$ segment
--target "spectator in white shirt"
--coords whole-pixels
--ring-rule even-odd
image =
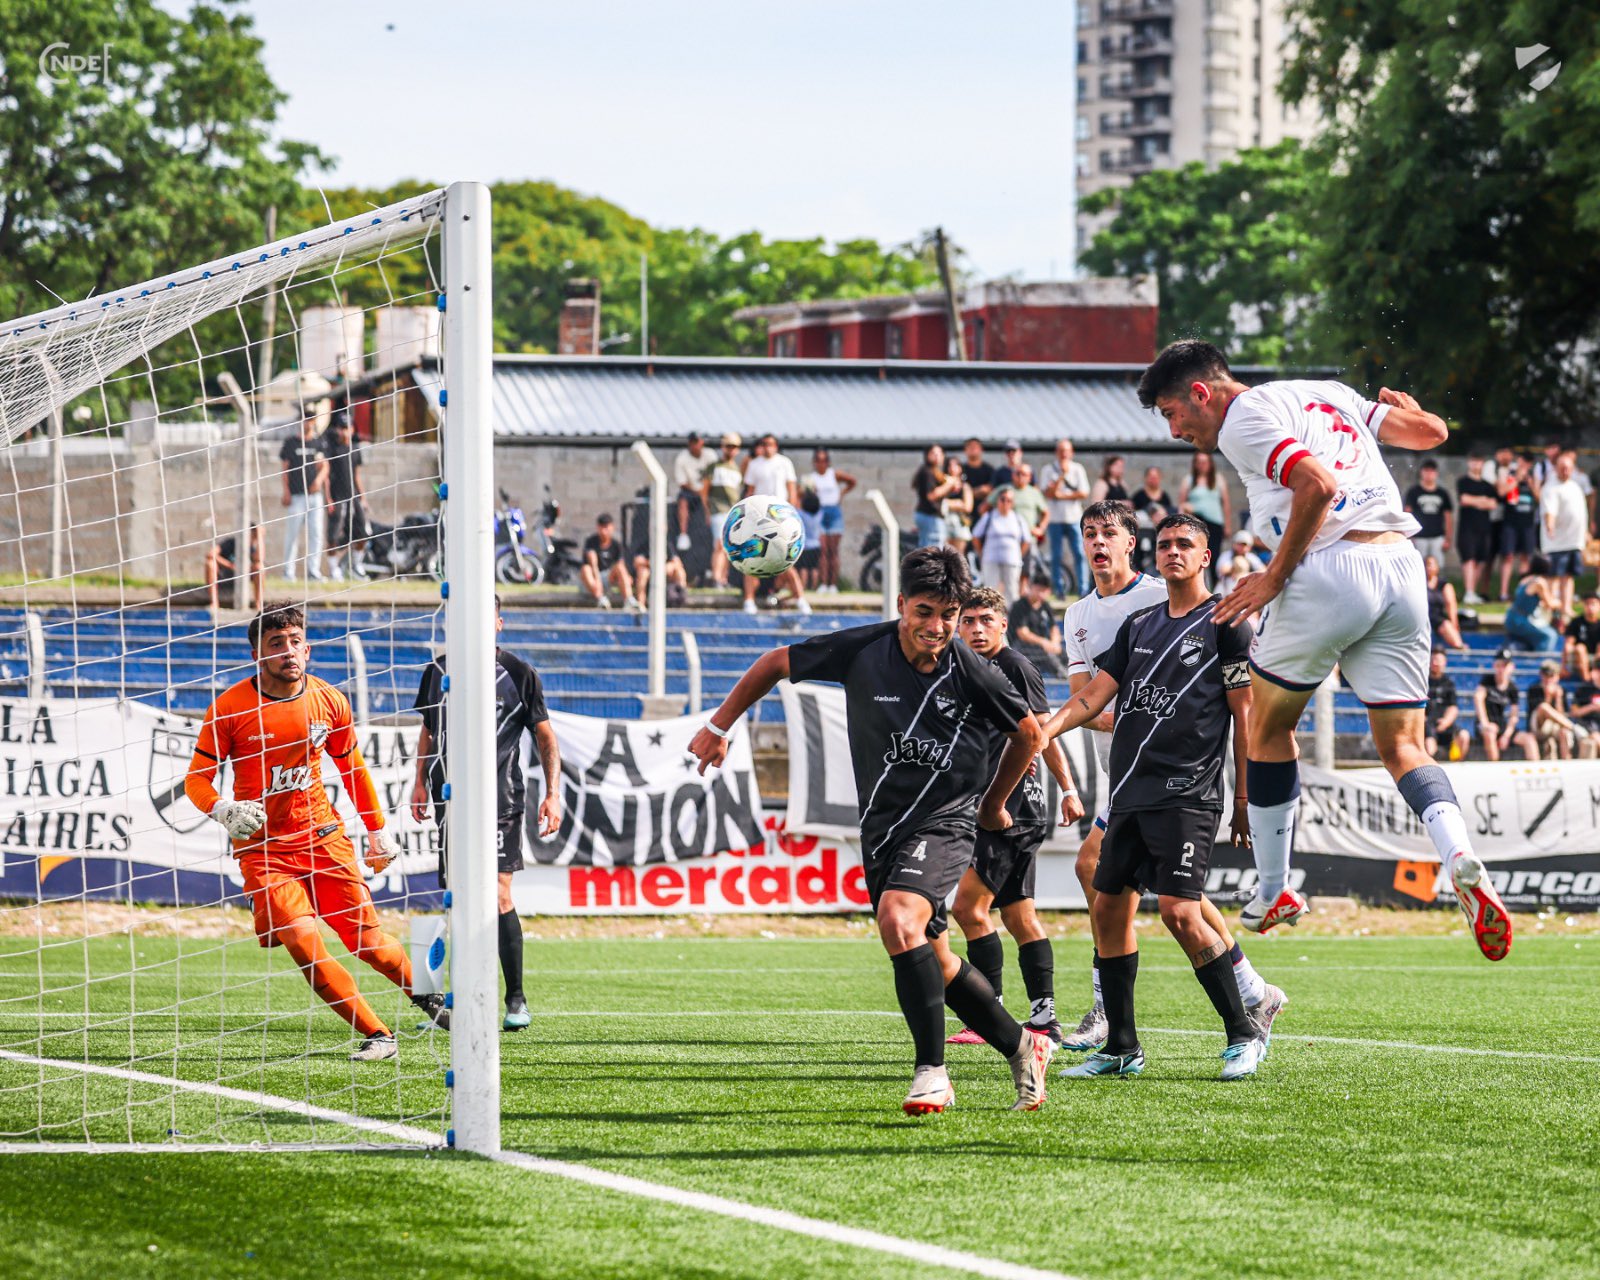
[[[1044,466],[1041,476],[1041,487],[1047,501],[1049,517],[1048,534],[1052,587],[1057,596],[1066,596],[1066,571],[1064,551],[1070,547],[1073,560],[1075,592],[1080,597],[1088,594],[1090,574],[1086,558],[1080,525],[1084,504],[1089,495],[1090,485],[1084,465],[1075,460],[1073,441],[1061,438],[1057,444],[1053,460]]]
[[[705,454],[703,438],[698,432],[692,432],[687,436],[686,447],[675,456],[673,464],[673,478],[678,488],[677,505],[678,534],[676,544],[678,551],[688,550],[691,544],[689,532],[691,518],[698,510],[700,519],[704,519],[700,493],[705,472],[714,460]]]
[[[998,588],[1008,605],[1018,599],[1020,578],[1024,557],[1024,548],[1029,539],[1030,531],[1026,521],[1016,512],[1013,488],[1007,487],[996,490],[993,506],[982,517],[973,531],[973,535],[984,584]]]
[[[762,496],[788,503],[798,511],[799,497],[797,474],[791,461],[779,451],[777,438],[769,433],[759,438],[745,469],[745,499]],[[803,584],[798,573],[791,568],[772,579],[775,587],[788,587],[798,613],[808,615],[813,611],[804,596]],[[758,613],[755,596],[760,580],[746,574],[743,578],[744,610],[748,615]]]
[[[1541,547],[1550,564],[1550,575],[1559,593],[1559,618],[1562,622],[1571,615],[1575,579],[1582,566],[1582,557],[1589,527],[1588,506],[1583,490],[1575,478],[1577,456],[1569,450],[1557,455],[1552,479],[1543,486],[1539,502],[1541,517]]]

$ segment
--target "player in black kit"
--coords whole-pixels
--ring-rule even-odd
[[[545,794],[538,811],[539,836],[552,835],[561,825],[560,754],[537,672],[519,657],[497,647],[495,697],[497,792],[498,951],[506,988],[503,1030],[518,1031],[531,1023],[523,989],[523,932],[511,895],[512,873],[523,868],[523,830],[526,793],[521,748],[524,732],[533,736],[544,776]],[[441,884],[445,880],[447,861],[444,841],[446,790],[444,742],[446,731],[444,654],[426,665],[413,706],[424,718],[417,753],[411,812],[418,822],[426,820],[430,798],[439,825]],[[495,598],[497,632],[503,628],[498,594]]]
[[[989,915],[995,907],[1017,946],[1017,959],[1031,1007],[1026,1029],[1048,1035],[1059,1045],[1062,1035],[1054,1004],[1052,947],[1034,911],[1037,853],[1050,829],[1052,816],[1046,805],[1040,769],[1035,764],[1006,802],[1014,823],[1003,832],[977,831],[973,865],[963,874],[951,911],[966,938],[968,959],[990,983],[999,999],[1002,993],[1003,947]],[[1024,697],[1035,715],[1046,716],[1049,708],[1043,679],[1034,663],[1008,644],[1008,613],[1003,595],[989,587],[974,590],[961,608],[959,635],[975,653],[990,659]],[[1063,751],[1053,740],[1040,757],[1063,791],[1063,825],[1077,821],[1085,813]],[[982,1039],[965,1027],[946,1043],[977,1043]],[[993,758],[998,761],[1005,739],[991,734]]]
[[[916,1115],[941,1111],[954,1100],[943,1056],[945,1005],[1010,1061],[1019,1110],[1036,1110],[1044,1100],[1046,1069],[1055,1045],[1047,1036],[1028,1034],[999,1004],[987,979],[948,947],[944,902],[971,863],[977,826],[998,832],[1012,824],[1005,804],[1045,740],[1037,719],[1003,673],[955,638],[958,612],[971,587],[965,560],[948,547],[925,547],[910,553],[902,562],[899,619],[825,634],[765,654],[748,670],[688,748],[705,768],[719,766],[726,756],[728,735],[739,718],[783,678],[837,682],[846,690],[849,741],[858,799],[865,879],[883,943],[894,964],[896,994],[916,1048],[916,1070],[903,1110]],[[989,754],[991,732],[1008,739],[996,769]]]
[[[1108,1036],[1101,1050],[1062,1074],[1073,1076],[1137,1075],[1145,1065],[1135,1026],[1133,993],[1139,958],[1134,922],[1141,887],[1157,893],[1162,920],[1193,963],[1197,977],[1224,1023],[1228,1038],[1221,1078],[1231,1080],[1254,1074],[1267,1049],[1267,1036],[1246,1012],[1234,978],[1227,946],[1206,922],[1199,908],[1222,808],[1221,770],[1232,726],[1236,793],[1230,831],[1235,845],[1249,843],[1245,774],[1250,698],[1249,652],[1254,630],[1245,620],[1218,627],[1212,616],[1220,597],[1206,592],[1203,573],[1210,560],[1207,527],[1190,515],[1172,515],[1157,525],[1157,567],[1168,588],[1168,601],[1134,613],[1124,621],[1111,648],[1095,660],[1100,671],[1047,723],[1052,736],[1087,723],[1118,698],[1111,750],[1111,812],[1093,885]]]

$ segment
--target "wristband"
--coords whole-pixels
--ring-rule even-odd
[[[1079,795],[1077,788],[1067,788],[1063,790],[1063,795],[1070,797],[1075,797]]]
[[[731,739],[732,728],[725,730],[716,725],[708,719],[705,728],[719,738],[726,740]]]

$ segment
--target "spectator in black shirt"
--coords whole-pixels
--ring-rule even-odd
[[[1565,663],[1568,671],[1582,681],[1590,681],[1600,664],[1595,661],[1600,657],[1600,594],[1591,591],[1583,598],[1582,613],[1566,622],[1564,634]]]
[[[219,608],[219,578],[238,576],[237,537],[230,534],[217,541],[208,551],[205,570],[210,609],[215,614]],[[265,600],[264,542],[260,525],[252,525],[249,534],[252,551],[251,576],[253,580],[253,600],[258,604]],[[250,608],[250,601],[240,601],[236,582],[234,608]]]
[[[1496,486],[1484,476],[1485,459],[1480,451],[1468,455],[1467,474],[1456,481],[1458,513],[1456,525],[1456,547],[1462,563],[1464,593],[1461,603],[1475,605],[1485,602],[1478,590],[1481,581],[1487,589],[1487,575],[1496,550],[1495,512],[1499,504]]]
[[[1125,461],[1124,456],[1112,454],[1103,461],[1101,476],[1095,482],[1092,488],[1090,497],[1091,503],[1106,501],[1118,502],[1132,510],[1132,504],[1124,483]]]
[[[995,469],[993,480],[995,490],[1017,484],[1016,471],[1023,463],[1023,446],[1018,439],[1009,439],[1005,446],[1005,462]]]
[[[327,460],[327,553],[330,564],[330,577],[339,581],[344,575],[342,564],[348,560],[352,576],[357,576],[355,551],[363,544],[367,533],[369,516],[361,473],[363,465],[362,451],[354,439],[353,427],[348,416],[342,413],[335,416],[320,445]]]
[[[703,770],[723,764],[731,732],[741,717],[782,679],[831,681],[844,685],[850,754],[860,815],[863,870],[882,942],[893,963],[896,994],[915,1047],[915,1074],[902,1108],[909,1114],[940,1112],[954,1100],[945,1063],[945,1006],[1011,1063],[1019,1110],[1036,1110],[1044,1099],[1045,1075],[1054,1044],[1050,1037],[1027,1032],[1000,1006],[987,979],[948,948],[945,902],[972,861],[977,826],[1002,832],[1014,824],[1006,805],[1045,740],[1039,722],[1005,674],[955,637],[960,605],[972,589],[966,562],[949,547],[929,546],[910,552],[901,565],[900,619],[816,635],[800,644],[772,649],[755,662],[689,745]],[[994,734],[1007,740],[995,763]]]
[[[1499,599],[1504,602],[1508,598],[1513,571],[1525,576],[1529,571],[1530,558],[1538,549],[1537,489],[1534,476],[1532,458],[1519,455],[1509,467],[1497,471],[1496,483],[1502,515],[1501,530],[1501,578]]]
[[[931,445],[925,450],[924,461],[912,478],[912,487],[916,493],[915,520],[919,547],[938,546],[944,542],[947,528],[941,504],[948,495],[959,490],[962,481],[947,475],[944,451],[940,445]]]
[[[1419,482],[1407,491],[1404,502],[1405,510],[1417,519],[1421,529],[1411,540],[1421,556],[1433,556],[1442,566],[1451,538],[1454,504],[1448,492],[1438,486],[1439,467],[1436,460],[1429,458],[1420,463]]]
[[[1489,761],[1499,761],[1513,744],[1520,746],[1528,760],[1538,759],[1537,747],[1531,734],[1518,731],[1520,715],[1518,692],[1513,680],[1512,656],[1509,650],[1500,650],[1495,656],[1491,673],[1483,676],[1474,694],[1477,732]]]
[[[1540,753],[1549,758],[1567,760],[1572,758],[1574,749],[1587,743],[1587,734],[1566,715],[1566,695],[1561,683],[1562,669],[1560,663],[1552,659],[1541,661],[1539,678],[1530,684],[1526,692],[1528,731]]]
[[[299,550],[302,531],[305,539],[305,563],[308,580],[323,581],[322,560],[325,495],[329,464],[323,451],[319,427],[327,421],[328,401],[320,402],[299,426],[285,437],[279,455],[283,463],[283,506],[289,510],[285,523],[284,563],[286,576],[291,582],[299,577]]]
[[[1592,752],[1600,746],[1600,687],[1593,680],[1582,682],[1568,698],[1568,716],[1579,727],[1584,737],[1584,742],[1580,744],[1580,755],[1584,755],[1585,747]],[[1583,758],[1593,758],[1592,754]]]
[[[1009,637],[1019,653],[1030,661],[1043,673],[1065,678],[1066,666],[1063,654],[1063,642],[1048,600],[1051,583],[1048,574],[1036,574],[1026,579],[1023,585],[1023,595],[1011,605],[1008,614]]]
[[[1435,648],[1431,652],[1425,726],[1425,750],[1436,760],[1443,749],[1452,761],[1465,759],[1470,749],[1471,738],[1466,729],[1459,724],[1459,710],[1457,693],[1453,680],[1446,671],[1447,655],[1443,649]]]
[[[1135,565],[1145,571],[1154,572],[1155,528],[1169,515],[1176,511],[1170,495],[1164,490],[1160,469],[1153,466],[1145,469],[1143,486],[1131,495],[1131,504],[1138,520],[1139,531],[1136,546]]]
[[[608,609],[612,607],[606,589],[607,582],[617,587],[626,606],[631,609],[641,608],[633,596],[633,584],[620,540],[616,534],[613,517],[606,512],[597,517],[595,532],[585,539],[582,549],[583,562],[579,570],[585,592],[594,599],[599,608]]]
[[[984,509],[993,490],[996,486],[996,468],[984,459],[984,445],[976,437],[965,441],[963,468],[964,481],[971,489],[974,515]]]

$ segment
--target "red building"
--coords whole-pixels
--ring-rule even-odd
[[[1152,276],[1130,280],[1110,279],[1033,283],[998,281],[969,285],[957,298],[969,360],[1045,363],[1137,364],[1150,362],[1157,350],[1158,292]],[[766,322],[768,357],[888,360],[946,360],[954,358],[943,293],[937,290],[908,295],[824,300],[746,308],[735,314],[737,319]]]

